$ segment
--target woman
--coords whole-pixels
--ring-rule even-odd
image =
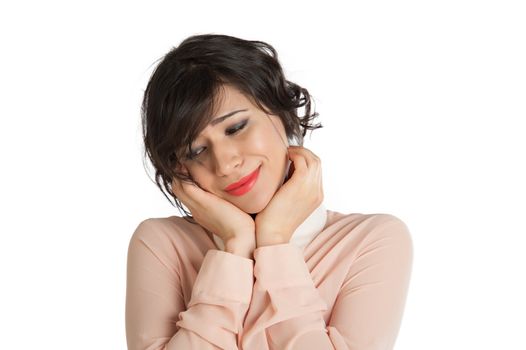
[[[302,146],[306,131],[322,127],[311,123],[318,114],[310,111],[311,98],[307,90],[286,80],[273,47],[261,41],[248,41],[224,35],[197,35],[188,38],[166,55],[156,68],[145,91],[142,109],[145,150],[156,170],[156,184],[166,190],[181,210],[189,209],[184,217],[150,218],[139,224],[131,239],[128,252],[126,311],[126,328],[128,349],[392,349],[400,326],[411,272],[412,242],[407,226],[391,214],[343,214],[324,208],[320,158]],[[305,115],[299,118],[296,110],[305,107]]]

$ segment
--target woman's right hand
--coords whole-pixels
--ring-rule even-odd
[[[202,189],[195,184],[174,178],[172,182],[172,191],[177,197],[190,211],[195,221],[203,227],[217,235],[223,240],[225,247],[225,251],[251,258],[254,249],[256,245],[255,230],[255,223],[251,216],[227,201],[209,192]],[[188,174],[186,168],[182,169]]]

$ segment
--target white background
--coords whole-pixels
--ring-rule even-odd
[[[343,5],[326,1],[310,4],[306,2],[187,2],[91,2],[23,1],[0,5],[1,180],[0,303],[0,349],[125,349],[124,311],[127,244],[135,228],[144,218],[179,215],[151,181],[143,167],[139,117],[141,97],[156,60],[191,34],[220,33],[269,42],[276,48],[288,79],[306,87],[313,96],[324,127],[308,136],[304,145],[322,157],[326,208],[341,212],[390,213],[402,219],[411,230],[415,250],[412,280],[396,349],[525,349],[526,307],[525,212],[526,12],[522,1],[454,1],[366,1]]]

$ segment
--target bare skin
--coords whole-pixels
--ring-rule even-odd
[[[294,171],[291,177],[276,193],[263,211],[257,214],[255,219],[256,227],[256,247],[278,244],[288,243],[293,233],[299,226],[323,201],[323,191],[321,165],[321,160],[311,151],[306,148],[299,146],[290,146],[288,152],[289,158],[292,162]]]
[[[216,123],[210,123],[197,137],[192,143],[192,157],[180,160],[180,170],[192,176],[196,184],[173,179],[172,191],[190,211],[196,222],[209,231],[219,236],[225,244],[225,251],[250,258],[255,247],[287,243],[296,229],[322,202],[323,196],[320,159],[311,151],[301,146],[289,146],[282,120],[277,116],[268,114],[255,105],[233,86],[224,85],[222,91],[217,97]],[[227,186],[259,168],[258,181],[249,192],[241,196],[235,196],[225,190]],[[286,167],[289,160],[294,171],[288,180],[283,184]],[[257,214],[254,220],[250,214]]]
[[[219,236],[224,242],[226,251],[243,257],[250,258],[256,245],[255,236],[255,223],[251,216],[238,208],[229,202],[213,194],[202,189],[194,184],[174,179],[172,183],[172,190],[179,199],[190,211],[195,221],[203,227]],[[187,172],[186,167],[182,170]]]
[[[186,183],[176,179],[172,182],[172,190],[191,212],[195,220],[203,227],[219,236],[225,243],[225,251],[248,258],[252,258],[253,250],[258,247],[287,243],[296,229],[323,201],[323,195],[320,159],[308,149],[300,146],[290,146],[288,152],[289,158],[293,163],[294,171],[289,179],[275,194],[264,210],[257,214],[254,221],[251,216],[227,201],[190,183]]]

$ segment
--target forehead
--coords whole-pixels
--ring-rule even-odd
[[[214,111],[210,119],[211,120],[215,119],[224,115],[232,111],[241,107],[246,108],[253,108],[255,107],[247,97],[240,91],[235,87],[231,85],[227,84],[223,84],[219,89],[215,97],[214,105]]]
[[[214,99],[213,108],[209,115],[204,117],[197,126],[197,132],[188,145],[189,146],[197,140],[216,130],[221,130],[220,126],[224,124],[220,122],[212,123],[213,120],[218,119],[235,111],[244,110],[246,111],[239,114],[248,113],[246,112],[259,108],[253,103],[239,89],[232,85],[226,83],[219,86],[213,98]],[[234,116],[238,116],[237,112]],[[228,118],[226,118],[225,123]]]

